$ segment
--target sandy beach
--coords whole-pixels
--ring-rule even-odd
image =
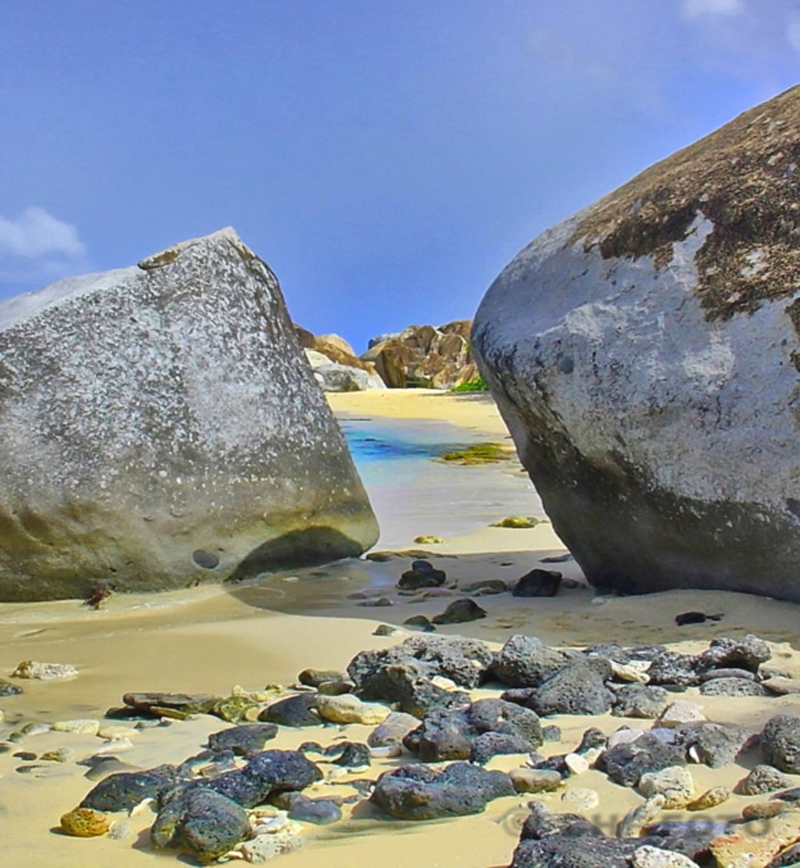
[[[75,602],[0,605],[0,678],[8,679],[19,662],[27,659],[76,665],[79,675],[70,681],[15,681],[26,692],[0,699],[5,721],[0,724],[0,820],[5,864],[10,868],[79,867],[112,864],[119,868],[178,863],[175,853],[157,855],[148,847],[148,830],[154,816],[146,810],[134,817],[115,816],[120,838],[74,839],[57,832],[59,817],[78,803],[93,785],[78,762],[104,746],[97,736],[51,731],[14,737],[29,723],[100,717],[128,691],[167,691],[229,695],[237,685],[248,691],[263,691],[266,685],[290,685],[304,667],[343,669],[359,650],[392,646],[411,634],[373,635],[378,624],[400,625],[412,615],[434,616],[459,595],[458,587],[426,599],[398,596],[394,584],[412,557],[397,557],[380,562],[362,561],[271,577],[266,581],[240,586],[210,586],[154,596],[113,596],[97,612]],[[662,643],[695,654],[717,636],[739,637],[752,632],[771,643],[773,669],[800,678],[800,655],[797,651],[798,606],[747,595],[721,592],[673,591],[642,597],[597,599],[573,561],[544,561],[567,554],[547,522],[527,530],[484,527],[429,545],[414,545],[418,526],[392,528],[393,550],[423,549],[456,587],[495,577],[512,583],[535,567],[555,568],[574,583],[552,598],[518,598],[506,593],[477,600],[488,614],[481,620],[438,628],[441,633],[476,637],[497,649],[514,633],[536,636],[548,644],[581,647],[612,640],[628,645]],[[308,827],[306,847],[275,862],[286,868],[349,868],[353,866],[496,868],[510,863],[529,796],[498,798],[482,815],[421,823],[382,820],[370,807],[346,805],[344,821],[329,827]],[[337,415],[446,421],[486,440],[504,441],[508,434],[489,395],[386,390],[328,396]],[[118,758],[140,769],[180,761],[199,751],[207,736],[228,724],[203,714],[194,719],[140,731]],[[760,728],[778,711],[800,712],[800,698],[703,696],[691,687],[676,698],[698,701],[708,719]],[[633,790],[613,785],[602,773],[591,769],[567,784],[595,789],[600,800],[591,817],[607,831],[642,798]],[[540,751],[549,756],[573,749],[590,725],[611,733],[624,724],[650,726],[650,721],[558,715],[549,721],[562,727],[562,742],[546,743]],[[295,748],[304,741],[366,740],[370,727],[354,725],[282,729],[269,748]],[[732,786],[748,772],[745,766],[733,763],[719,770],[693,766],[697,794],[713,785]],[[336,766],[322,764],[330,779],[315,785],[309,795],[352,794],[345,777],[330,774]],[[745,805],[758,799],[736,795],[703,816],[737,818]],[[677,627],[675,616],[691,610],[723,615],[720,621]],[[519,484],[519,467],[510,465],[495,472],[496,486]],[[492,758],[487,767],[508,770],[521,766],[524,757],[512,755]],[[67,762],[41,761],[43,752],[67,747]],[[544,795],[545,803],[555,811],[569,810],[558,792]],[[378,758],[366,774],[373,778],[399,760]],[[483,468],[455,467],[451,471],[469,488],[470,474]],[[480,688],[473,696],[499,696],[499,689]],[[362,604],[384,596],[389,602],[379,608]],[[14,755],[28,750],[34,759]],[[434,513],[419,521],[434,523]]]

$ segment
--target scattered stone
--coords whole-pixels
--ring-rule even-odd
[[[772,676],[761,682],[762,686],[772,693],[778,695],[787,695],[800,693],[800,679],[791,678],[780,676]]]
[[[678,743],[682,744],[687,753],[694,762],[703,763],[711,768],[719,768],[736,761],[740,755],[752,747],[756,738],[751,730],[739,726],[720,724],[712,722],[678,728],[674,733]]]
[[[57,731],[78,734],[97,735],[100,727],[100,722],[95,719],[76,719],[72,720],[57,721],[52,725],[52,730]]]
[[[444,542],[443,538],[433,535],[423,535],[415,538],[413,541],[416,544],[424,545],[431,544],[440,544]]]
[[[773,766],[766,764],[759,764],[752,769],[745,778],[740,781],[736,788],[739,793],[747,796],[764,794],[774,792],[793,786],[793,780]]]
[[[762,734],[761,742],[766,762],[781,771],[793,774],[800,774],[800,716],[787,713],[783,713],[775,716],[767,723]]]
[[[564,758],[564,763],[572,776],[582,774],[590,769],[590,763],[586,757],[578,753],[567,753]]]
[[[740,639],[722,637],[712,640],[708,649],[697,656],[696,669],[700,672],[705,672],[711,669],[740,668],[753,672],[757,672],[760,665],[771,659],[771,652],[766,642],[751,633]]]
[[[333,800],[324,798],[312,799],[299,794],[299,798],[295,799],[289,811],[288,816],[291,820],[295,820],[310,823],[314,825],[328,825],[342,819],[342,810]]]
[[[487,616],[487,612],[471,599],[459,599],[449,604],[444,612],[433,617],[432,622],[437,625],[450,624],[468,622],[484,618]]]
[[[543,742],[560,742],[562,738],[562,731],[560,727],[554,724],[548,724],[543,726],[541,731]]]
[[[4,697],[22,694],[23,692],[22,688],[0,678],[0,697]]]
[[[84,838],[101,836],[107,833],[111,825],[110,819],[104,814],[98,811],[82,807],[78,807],[63,815],[60,820],[61,830],[67,835]]]
[[[325,755],[328,757],[335,756],[332,762],[342,767],[350,769],[363,769],[371,766],[371,761],[369,747],[365,744],[345,741],[336,743],[325,750]]]
[[[220,697],[206,694],[192,695],[177,693],[127,693],[122,697],[125,705],[150,716],[172,716],[170,712],[176,712],[175,717],[181,719],[194,714],[204,714],[211,713],[217,703],[221,701]]]
[[[641,661],[637,660],[626,663],[610,660],[614,680],[629,683],[647,684],[649,680],[647,672],[650,665],[649,661]]]
[[[604,770],[614,782],[627,787],[635,787],[643,775],[676,765],[685,764],[684,748],[675,745],[663,744],[653,733],[643,733],[634,741],[607,748],[595,763],[597,767]]]
[[[561,797],[561,801],[576,811],[586,811],[594,809],[599,805],[600,801],[598,793],[592,789],[580,787],[570,787]]]
[[[696,703],[680,700],[670,704],[659,716],[656,721],[657,726],[665,728],[674,728],[689,723],[699,723],[707,720],[700,706]]]
[[[552,597],[557,594],[563,577],[560,572],[535,568],[520,578],[512,590],[512,595],[516,597]]]
[[[688,857],[680,853],[648,845],[644,845],[635,850],[631,856],[630,865],[634,868],[697,868],[697,863]]]
[[[389,816],[400,819],[417,821],[481,813],[491,799],[514,794],[514,789],[508,776],[501,772],[485,770],[465,762],[454,762],[439,773],[425,765],[409,765],[384,773],[378,780],[369,801]]]
[[[632,809],[618,824],[616,832],[618,838],[625,838],[638,837],[643,827],[656,819],[663,810],[665,802],[665,796],[659,792],[648,798],[641,804]]]
[[[508,591],[508,587],[505,581],[497,579],[486,579],[471,583],[461,588],[463,593],[479,596],[486,596],[504,593]]]
[[[40,758],[42,761],[46,761],[62,763],[74,761],[75,755],[75,751],[71,748],[61,748],[47,751],[42,754]]]
[[[322,684],[326,682],[335,682],[345,680],[345,674],[338,670],[320,670],[308,668],[300,672],[298,676],[298,681],[302,684],[312,687],[317,688]]]
[[[146,798],[158,798],[176,785],[175,769],[171,766],[163,766],[149,771],[122,772],[109,775],[100,781],[81,801],[80,807],[109,812],[129,811]]]
[[[543,682],[577,657],[576,653],[548,647],[537,638],[517,634],[508,639],[501,650],[495,656],[491,665],[491,671],[499,681],[513,687],[537,687]]]
[[[390,709],[381,704],[363,702],[353,694],[345,694],[340,696],[333,696],[317,695],[315,706],[320,716],[327,721],[344,724],[355,723],[373,726],[382,722],[389,716]]]
[[[300,693],[277,701],[271,704],[265,709],[259,712],[258,720],[295,728],[318,725],[321,720],[316,708],[317,695],[310,693]]]
[[[723,614],[710,615],[697,611],[691,611],[674,616],[675,623],[679,626],[683,626],[693,624],[705,623],[707,621],[718,621],[722,619]]]
[[[140,730],[132,726],[116,725],[101,725],[96,733],[98,737],[111,741],[122,739],[130,739],[138,737]]]
[[[211,862],[229,851],[250,833],[250,823],[247,813],[240,805],[223,795],[205,787],[186,787],[174,791],[164,802],[150,830],[151,841],[156,848],[185,848],[203,865]]]
[[[419,719],[403,712],[392,712],[368,735],[367,744],[372,747],[392,746],[401,745],[405,736],[419,726]]]
[[[767,824],[759,820],[750,821],[737,826],[736,831],[731,834],[721,836],[712,842],[711,851],[718,865],[730,867],[767,865],[781,850],[796,843],[800,837],[800,811],[777,815]]]
[[[67,679],[77,677],[79,673],[76,667],[70,664],[47,663],[32,661],[23,661],[16,668],[12,674],[12,677],[24,679],[44,680],[48,681],[50,680]]]
[[[639,684],[628,684],[616,690],[616,702],[610,713],[615,716],[642,719],[656,719],[664,712],[670,702],[670,694],[663,688],[658,686]]]
[[[562,777],[556,770],[520,768],[509,771],[509,777],[516,792],[528,794],[543,792],[552,792],[564,786],[564,781]]]
[[[423,632],[435,632],[436,628],[427,616],[421,615],[414,615],[403,621],[403,625],[411,629]]]
[[[379,636],[390,636],[395,635],[401,632],[395,625],[379,624],[374,630],[372,635]]]
[[[397,584],[398,588],[404,590],[417,590],[421,588],[440,587],[446,582],[446,574],[443,570],[435,569],[429,561],[422,559],[413,562],[411,569],[403,572]]]
[[[729,696],[733,697],[746,696],[764,696],[769,695],[768,691],[760,684],[752,680],[735,677],[726,677],[707,680],[700,685],[700,694],[710,696]]]
[[[605,681],[611,674],[610,663],[600,658],[592,658],[568,663],[541,683],[526,704],[542,716],[557,714],[603,714],[610,710],[615,700],[615,695],[605,687]]]
[[[245,861],[255,864],[262,864],[269,861],[277,856],[293,852],[300,849],[304,843],[302,837],[292,832],[278,833],[261,834],[239,845],[238,849]]]
[[[717,786],[707,790],[698,797],[687,804],[686,808],[691,811],[703,811],[717,806],[727,801],[732,795],[731,791],[728,787],[722,786]]]
[[[385,596],[383,596],[376,598],[369,598],[357,604],[363,607],[389,607],[395,604],[392,600]]]
[[[208,747],[215,752],[231,751],[236,755],[250,757],[262,751],[266,742],[277,735],[278,727],[272,723],[248,723],[211,734],[208,738]]]
[[[646,773],[641,776],[638,785],[639,791],[647,798],[657,794],[663,795],[665,799],[664,809],[682,809],[687,806],[694,796],[694,785],[691,773],[684,766],[672,766],[650,773]]]
[[[696,658],[690,655],[664,650],[653,658],[648,674],[650,685],[680,686],[685,687],[699,684],[699,675],[695,668]]]
[[[793,803],[788,803],[780,801],[772,801],[764,803],[752,803],[744,806],[742,810],[742,818],[747,821],[758,820],[769,820],[788,811],[797,811],[799,806]]]

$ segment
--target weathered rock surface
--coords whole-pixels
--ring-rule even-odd
[[[800,356],[800,301],[797,297],[799,211],[800,87],[796,87],[743,114],[710,136],[658,163],[601,200],[535,239],[495,280],[477,313],[471,337],[478,361],[556,530],[593,584],[641,593],[675,587],[719,588],[800,600],[800,481],[796,474],[796,390]]]
[[[279,566],[319,563],[359,554],[377,540],[377,523],[335,420],[301,353],[275,275],[229,228],[206,237],[184,242],[126,269],[65,280],[0,304],[0,433],[4,446],[0,466],[0,600],[27,600],[86,596],[98,580],[112,580],[116,590],[149,591],[249,575]]]
[[[419,387],[449,389],[475,378],[479,372],[472,358],[471,347],[468,339],[471,323],[467,320],[459,320],[436,328],[432,326],[410,326],[397,336],[390,336],[385,340],[373,346],[361,356],[362,361],[374,363],[377,371],[387,386],[396,388]]]

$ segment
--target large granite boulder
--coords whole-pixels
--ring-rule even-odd
[[[374,363],[363,361],[355,355],[351,346],[340,336],[333,334],[317,336],[300,326],[295,324],[294,328],[317,381],[325,392],[340,392],[363,391],[376,388],[382,389],[386,388],[383,379],[377,374]]]
[[[187,241],[128,268],[66,280],[0,304],[0,599],[13,601],[84,596],[97,580],[112,581],[117,590],[148,591],[249,575],[277,567],[322,562],[358,554],[376,541],[377,524],[341,433],[303,357],[274,274],[229,228],[204,238]]]
[[[496,279],[477,312],[472,335],[477,358],[555,529],[593,583],[636,592],[678,587],[726,588],[800,601],[800,480],[797,445],[800,356],[800,210],[800,88],[795,88],[742,115],[708,137],[660,162],[611,194],[535,239]]]
[[[398,335],[387,339],[371,347],[360,357],[364,361],[374,363],[377,371],[387,386],[394,388],[418,387],[433,388],[446,390],[470,381],[478,375],[477,366],[473,360],[469,337],[471,324],[469,320],[459,320],[436,328],[432,326],[410,326]]]

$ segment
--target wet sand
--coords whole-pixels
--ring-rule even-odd
[[[403,638],[372,635],[378,623],[399,624],[411,615],[441,613],[451,597],[418,601],[398,595],[393,584],[409,560],[395,559],[377,565],[361,561],[270,577],[268,581],[233,587],[207,587],[155,596],[114,596],[97,612],[75,602],[0,605],[0,678],[7,678],[19,662],[26,659],[76,664],[80,675],[72,681],[22,682],[24,695],[0,699],[6,722],[0,724],[1,740],[27,722],[100,717],[128,691],[172,691],[228,694],[237,685],[259,691],[269,684],[290,684],[304,667],[343,669],[359,649],[388,647]],[[440,628],[440,632],[473,636],[498,646],[513,633],[532,634],[551,644],[584,646],[612,639],[626,644],[673,643],[676,649],[695,653],[718,635],[741,636],[751,631],[772,643],[772,667],[800,677],[797,640],[798,608],[793,604],[733,593],[676,591],[644,597],[611,598],[597,605],[592,589],[580,585],[551,598],[515,598],[508,594],[477,599],[489,614],[481,621]],[[11,868],[81,868],[111,864],[117,868],[180,863],[174,853],[154,854],[146,843],[153,814],[115,818],[118,824],[130,823],[129,835],[120,838],[70,839],[55,831],[60,815],[76,805],[94,784],[83,777],[86,768],[75,763],[104,745],[96,736],[51,732],[28,736],[0,757],[0,824],[4,866]],[[483,815],[453,820],[413,824],[381,820],[363,805],[343,823],[309,831],[305,848],[274,863],[289,868],[335,868],[379,864],[397,868],[417,868],[421,865],[491,868],[510,864],[527,798],[511,797],[494,801]],[[434,562],[461,586],[487,577],[514,581],[547,558],[565,553],[548,524],[529,530],[486,528],[427,547]],[[486,397],[394,392],[331,396],[337,411],[411,418],[441,418],[493,437],[503,434],[502,423]],[[208,734],[228,725],[214,717],[204,716],[141,732],[118,758],[141,768],[182,760],[198,752]],[[800,711],[800,699],[704,697],[693,688],[678,697],[700,702],[709,718],[759,727],[777,711]],[[569,783],[598,790],[601,802],[591,817],[610,831],[617,818],[642,801],[637,792],[612,785],[600,772],[589,771]],[[564,732],[563,744],[546,744],[541,751],[548,756],[575,747],[588,726],[610,732],[625,724],[649,727],[650,722],[604,717],[555,717]],[[346,733],[337,726],[282,731],[267,747],[292,748],[309,739],[328,745]],[[735,764],[716,771],[692,765],[698,794],[707,786],[736,783],[748,769]],[[65,746],[75,751],[70,763],[29,762],[13,756],[18,749],[38,754]],[[673,616],[691,610],[725,614],[722,621],[678,627]],[[704,816],[736,817],[745,804],[759,799],[736,796]],[[385,595],[394,605],[367,608],[348,595],[359,592],[373,598]],[[311,795],[353,792],[339,780],[318,786]],[[493,758],[488,768],[510,769],[521,765],[523,756]],[[398,528],[399,548],[412,548],[418,527]],[[573,561],[548,565],[579,582],[582,576]],[[364,741],[370,728],[346,727],[347,739]],[[555,810],[566,810],[556,792],[543,798]],[[373,761],[370,778],[398,760]],[[473,467],[453,468],[468,481]],[[474,695],[499,695],[487,688]]]

